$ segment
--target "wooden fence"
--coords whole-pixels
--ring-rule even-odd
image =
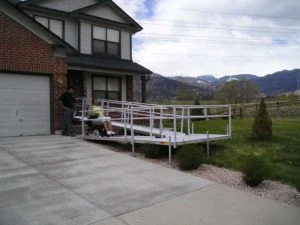
[[[300,100],[293,100],[289,101],[278,101],[266,102],[267,110],[268,111],[270,116],[273,117],[295,117],[300,116]],[[250,103],[246,104],[242,104],[232,105],[232,115],[236,118],[240,118],[253,117],[257,114],[259,107],[259,103]]]

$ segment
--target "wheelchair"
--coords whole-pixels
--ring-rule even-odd
[[[101,137],[99,136],[103,137],[105,136],[109,137],[106,130],[105,129],[102,121],[100,120],[95,120],[100,116],[98,115],[100,114],[96,114],[94,115],[90,115],[89,114],[88,119],[96,119],[87,121],[88,128],[87,129],[86,135],[90,136]]]

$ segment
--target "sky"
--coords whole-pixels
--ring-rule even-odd
[[[261,76],[279,71],[300,68],[300,0],[295,0],[166,0],[113,0],[138,22],[144,29],[133,36],[133,60],[157,73],[167,76],[195,76],[212,74],[219,78],[224,75],[247,74],[253,74]]]

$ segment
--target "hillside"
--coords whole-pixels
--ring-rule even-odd
[[[193,91],[203,98],[205,98],[212,95],[212,91],[209,91],[208,87],[194,86],[194,85],[183,82],[173,79],[168,78],[160,75],[158,74],[153,74],[150,79],[147,83],[147,100],[152,101],[174,100],[176,100],[178,96],[179,91],[184,88],[188,88],[188,89]]]
[[[290,71],[286,70],[274,73],[275,74],[266,75],[265,77],[261,77],[255,80],[255,82],[259,88],[261,92],[268,96],[281,93],[294,91],[297,89],[298,81],[300,78],[300,69],[296,69]]]
[[[203,97],[208,97],[213,95],[218,86],[225,82],[232,80],[241,80],[239,79],[253,80],[257,85],[261,93],[265,94],[266,96],[270,96],[283,93],[295,91],[297,88],[297,83],[300,78],[300,69],[290,70],[291,71],[286,70],[267,75],[263,77],[259,77],[255,75],[249,74],[242,74],[230,76],[224,76],[219,79],[211,75],[207,75],[195,77],[186,77],[182,76],[168,77],[164,77],[160,75],[154,75],[149,83],[149,88],[148,92],[149,96],[157,98],[162,98],[167,97],[167,99],[172,99],[176,98],[177,91],[178,91],[183,83],[187,84],[194,89],[195,87],[198,94]]]
[[[254,80],[259,79],[259,77],[255,75],[249,74],[242,74],[238,75],[226,76],[220,78],[215,81],[215,83],[223,83],[227,81],[234,80],[239,80],[243,79],[248,80]]]
[[[215,76],[211,75],[200,75],[202,76],[198,76],[197,79],[203,82],[209,83],[213,83],[217,81],[218,80]]]

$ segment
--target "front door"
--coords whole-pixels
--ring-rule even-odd
[[[81,71],[75,71],[69,70],[68,73],[68,85],[73,87],[74,89],[74,97],[76,98],[83,97],[84,95],[84,87],[83,72]]]

